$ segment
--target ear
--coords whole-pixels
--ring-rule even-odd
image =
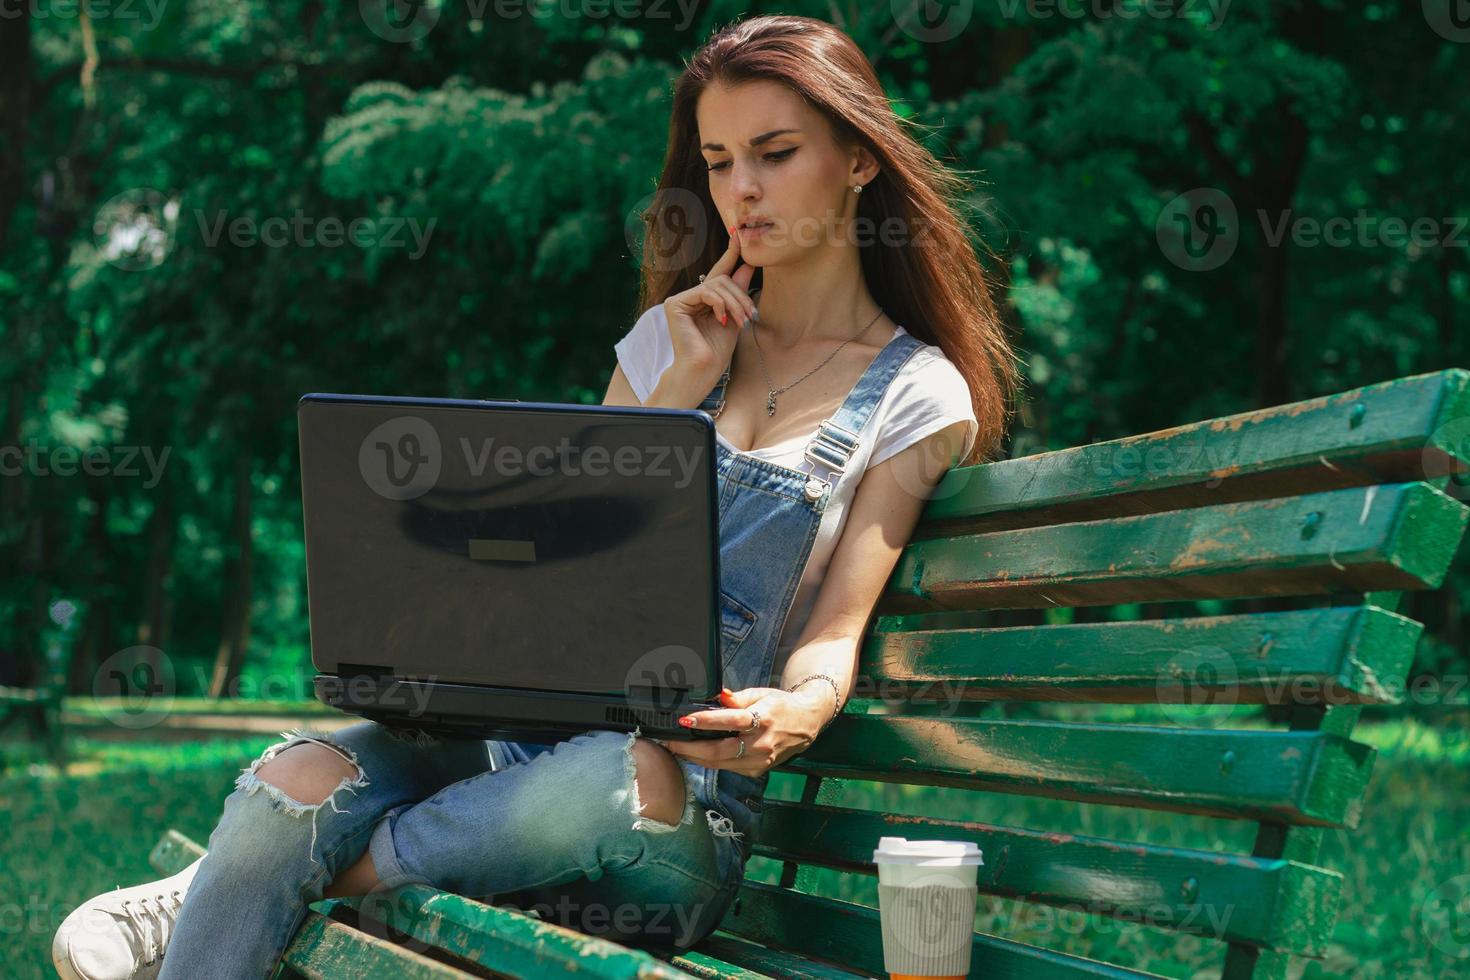
[[[849,152],[850,162],[848,185],[859,184],[866,185],[871,182],[882,169],[876,157],[865,147],[859,144]]]

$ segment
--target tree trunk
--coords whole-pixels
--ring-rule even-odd
[[[165,599],[171,585],[174,547],[177,519],[173,501],[171,482],[165,476],[156,487],[156,503],[145,528],[148,551],[147,564],[144,571],[144,589],[143,606],[136,633],[136,643],[160,651],[167,650],[163,643],[165,606]],[[156,675],[161,666],[159,653],[148,652],[143,659],[153,667]]]
[[[4,251],[14,216],[29,188],[25,173],[25,156],[33,79],[30,40],[32,3],[8,4],[0,18],[0,252]]]
[[[251,535],[252,487],[252,462],[248,454],[242,452],[236,460],[234,485],[235,501],[232,535],[236,544],[235,555],[228,564],[225,577],[226,587],[222,628],[210,690],[210,697],[223,698],[236,689],[236,682],[243,664],[249,636],[253,555]]]

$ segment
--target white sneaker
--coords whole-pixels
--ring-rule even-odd
[[[132,887],[116,889],[91,898],[69,914],[55,934],[52,947],[53,964],[62,980],[153,980],[161,971],[163,956],[189,885],[204,857],[200,858],[174,876]]]

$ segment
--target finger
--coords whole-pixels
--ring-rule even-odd
[[[742,263],[731,275],[731,279],[743,290],[748,292],[750,282],[753,277],[756,267],[748,264]]]
[[[707,280],[706,284],[720,291],[722,295],[726,297],[731,311],[738,313],[740,323],[747,320],[753,315],[755,307],[749,296],[741,292],[730,277],[726,276],[717,279]]]
[[[754,718],[748,708],[733,708],[731,709],[710,709],[694,712],[686,716],[692,721],[691,728],[718,730],[741,730],[750,728]]]
[[[699,299],[711,308],[716,319],[721,321],[722,325],[726,323],[732,314],[738,315],[738,309],[735,305],[733,298],[729,297],[707,280],[700,288],[698,295]]]
[[[740,252],[739,234],[731,233],[727,227],[727,234],[729,234],[729,242],[726,250],[707,273],[707,279],[719,275],[729,275],[735,271],[739,260]]]
[[[671,739],[660,742],[666,749],[676,756],[680,756],[688,758],[707,764],[722,760],[728,756],[722,751],[721,745],[726,739],[712,740],[684,741]]]

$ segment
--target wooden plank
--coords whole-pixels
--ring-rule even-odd
[[[1370,746],[1324,732],[1203,730],[1151,726],[907,716],[865,716],[845,713],[832,722],[824,736],[781,768],[805,774],[973,789],[1293,824],[1357,827],[1362,797],[1377,752]]]
[[[879,913],[877,909],[748,881],[715,936],[728,933],[776,948],[846,964],[871,975],[885,976]],[[995,980],[1045,980],[1086,977],[1115,978],[1155,977],[1148,973],[980,933],[974,933],[970,975]]]
[[[296,935],[282,957],[283,962],[310,980],[326,980],[354,976],[389,976],[406,980],[462,980],[468,974],[452,966],[403,948],[383,939],[368,935],[313,911],[308,911]]]
[[[591,978],[639,978],[643,980],[675,980],[689,975],[645,951],[539,919],[516,909],[492,905],[420,885],[405,885],[395,890],[389,901],[374,901],[364,909],[361,896],[338,899],[340,903],[378,921],[384,935],[404,934],[409,944],[432,947],[469,962],[513,976],[530,978],[568,974]],[[391,913],[391,922],[383,922],[384,911]]]
[[[773,949],[717,931],[700,943],[698,947],[672,959],[672,963],[695,976],[725,980],[754,980],[758,978],[798,978],[816,980],[846,980],[869,977],[867,972],[857,972],[792,952]]]
[[[1321,911],[1335,909],[1343,878],[1338,873],[1287,860],[1144,844],[954,820],[900,815],[835,806],[813,806],[767,799],[759,838],[753,842],[756,855],[874,876],[877,872],[870,858],[877,839],[889,835],[976,842],[986,859],[977,880],[982,893],[1083,911],[1171,930],[1319,956],[1326,952],[1332,920]]]
[[[169,828],[149,854],[149,862],[151,866],[165,876],[171,876],[183,870],[206,853],[201,845],[174,829]]]
[[[1422,629],[1420,623],[1377,607],[1336,606],[1274,613],[1004,628],[921,628],[925,615],[882,617],[862,648],[859,673],[887,698],[911,696],[916,700],[975,701],[1009,700],[1102,703],[1200,703],[1203,694],[1214,695],[1209,703],[1244,704],[1317,702],[1399,704]]]
[[[1448,474],[1470,471],[1470,445],[1456,426],[1470,415],[1470,371],[1451,369],[1371,385],[1331,395],[1088,445],[952,470],[935,489],[921,519],[918,537],[996,530],[1168,510],[1377,484],[1427,480],[1443,488]]]
[[[905,547],[876,610],[880,615],[934,610],[1089,605],[1154,600],[1312,594],[1438,588],[1464,534],[1469,509],[1436,488],[1422,482],[1384,485],[1136,516],[916,541]]]
[[[59,702],[61,695],[60,691],[52,688],[26,688],[12,687],[0,685],[0,703],[7,704],[15,704],[32,705]]]

